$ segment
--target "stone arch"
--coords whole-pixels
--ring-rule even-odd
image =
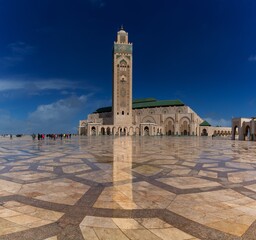
[[[120,127],[118,127],[118,134],[119,136],[123,134],[123,129]]]
[[[124,127],[124,134],[125,136],[128,135],[128,128],[126,127]]]
[[[174,135],[175,127],[174,123],[175,123],[174,119],[170,117],[169,117],[165,120],[164,124],[165,128],[165,134],[168,135]]]
[[[236,124],[232,130],[232,139],[235,140],[238,138],[236,137],[239,133],[239,129],[237,125]]]
[[[149,136],[149,128],[150,127],[146,126],[144,128],[144,136]]]
[[[96,135],[96,128],[97,127],[93,126],[91,128],[91,135],[94,136]]]
[[[206,128],[205,127],[202,131],[201,136],[208,136],[208,132]]]
[[[129,135],[134,135],[133,128],[134,127],[130,127],[129,130]]]
[[[244,129],[245,129],[244,134],[244,140],[250,140],[251,133],[251,129],[249,125],[246,125]]]
[[[101,129],[101,135],[105,135],[105,128],[103,126]]]
[[[121,65],[127,65],[127,61],[126,60],[122,58],[119,63]]]
[[[106,131],[107,135],[111,135],[111,131],[110,127],[107,127]]]
[[[151,116],[147,116],[142,119],[142,123],[156,123],[155,119]]]
[[[112,135],[114,135],[115,137],[116,133],[116,128],[114,126],[112,129]]]
[[[179,122],[180,122],[180,131],[181,135],[190,135],[190,119],[188,117],[184,117],[182,118],[181,118]]]
[[[140,131],[139,127],[136,127],[135,132],[136,135],[140,135]]]

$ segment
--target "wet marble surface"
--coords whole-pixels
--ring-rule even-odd
[[[189,137],[118,137],[102,136],[100,137],[75,137],[71,139],[35,141],[28,137],[10,139],[6,138],[0,138],[0,240],[17,239],[36,240],[78,240],[82,239],[97,240],[109,239],[154,240],[165,239],[172,240],[193,240],[197,239],[212,240],[231,239],[256,240],[256,143],[235,141],[220,139]]]

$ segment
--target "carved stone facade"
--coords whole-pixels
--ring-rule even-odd
[[[233,118],[232,121],[232,139],[235,140],[235,139],[242,140],[247,140],[256,141],[256,118]]]
[[[132,100],[132,62],[133,44],[128,42],[128,33],[122,29],[117,34],[117,39],[114,43],[113,54],[113,76],[112,107],[101,108],[95,111],[95,113],[89,114],[87,120],[81,120],[79,124],[79,135],[141,135],[143,136],[148,135],[152,136],[157,135],[181,135],[204,136],[209,136],[222,131],[226,135],[231,134],[231,128],[222,129],[213,127],[199,116],[189,107],[179,100],[167,100],[159,101],[153,98]]]

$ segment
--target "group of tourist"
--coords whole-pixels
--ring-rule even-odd
[[[62,140],[63,138],[67,139],[71,139],[71,134],[46,134],[47,135],[43,134],[39,134],[38,132],[37,137],[37,139],[40,140],[44,140],[45,138],[50,139],[56,140],[58,138]],[[36,138],[36,134],[32,134],[32,139],[35,140]]]

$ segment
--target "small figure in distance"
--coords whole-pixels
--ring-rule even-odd
[[[33,132],[32,137],[32,139],[35,140],[36,136]]]
[[[10,134],[10,139],[12,139],[12,134]]]

